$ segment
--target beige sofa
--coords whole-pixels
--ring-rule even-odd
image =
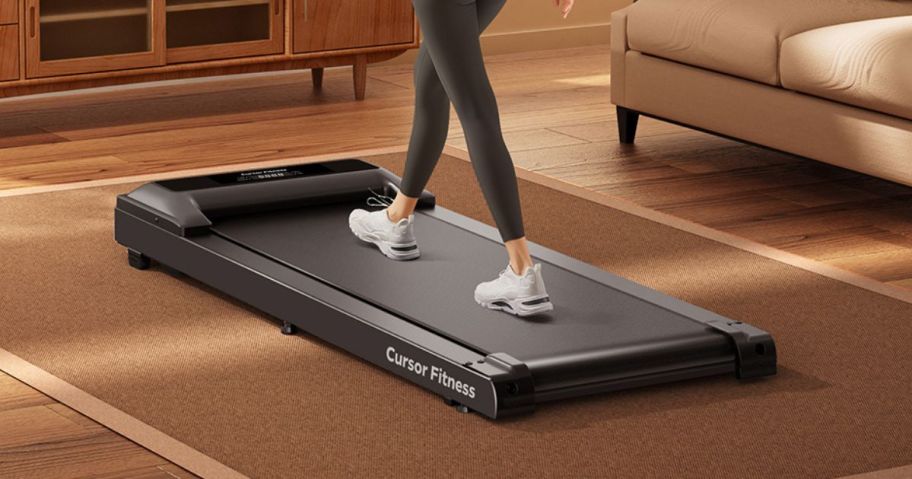
[[[912,0],[642,0],[612,15],[611,98],[618,108],[618,123],[622,142],[633,143],[638,116],[642,114],[912,185]]]

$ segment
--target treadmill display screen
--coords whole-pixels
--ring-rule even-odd
[[[313,176],[323,174],[332,173],[332,170],[321,164],[316,163],[287,167],[283,167],[236,173],[231,173],[211,176],[211,178],[220,184],[224,185],[231,184],[250,183],[264,181],[283,179],[301,176]]]
[[[240,172],[234,172],[209,176],[202,176],[162,181],[158,184],[172,191],[186,191],[206,189],[222,186],[245,184],[299,177],[316,176],[334,173],[339,173],[372,169],[377,169],[373,165],[357,159],[345,159],[321,163],[313,163]]]

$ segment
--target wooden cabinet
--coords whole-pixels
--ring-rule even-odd
[[[164,0],[26,0],[26,18],[27,76],[31,78],[126,69],[162,65],[164,61]]]
[[[312,68],[314,88],[320,88],[323,68],[352,65],[356,98],[364,96],[367,65],[392,58],[418,46],[417,24],[410,0],[0,0],[0,25],[9,24],[0,31],[0,97],[87,87],[179,78],[304,68]]]
[[[293,24],[294,52],[311,52],[357,48],[366,46],[410,43],[414,41],[415,23],[411,0],[294,0]]]
[[[18,30],[18,25],[0,25],[0,81],[19,80],[19,53]]]
[[[16,80],[20,79],[20,56],[18,2],[20,0],[0,0],[0,82]]]

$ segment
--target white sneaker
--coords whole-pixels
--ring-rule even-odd
[[[523,275],[517,275],[509,265],[503,270],[497,279],[479,284],[475,291],[475,299],[477,303],[484,307],[517,315],[522,317],[553,310],[553,306],[547,293],[542,277],[540,264],[536,264],[532,267],[527,268]]]
[[[412,215],[395,223],[390,220],[385,209],[371,212],[361,209],[356,209],[351,212],[349,219],[349,224],[352,232],[361,240],[376,245],[385,256],[395,260],[409,260],[418,258],[420,254],[414,234],[413,227],[414,216]]]

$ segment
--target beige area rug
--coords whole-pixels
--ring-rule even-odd
[[[769,250],[749,251],[650,219],[649,211],[607,206],[612,200],[524,172],[521,187],[528,233],[532,240],[703,307],[770,331],[777,340],[781,372],[774,378],[743,383],[722,376],[541,406],[534,415],[498,422],[455,412],[429,393],[310,337],[282,337],[276,324],[260,314],[187,279],[176,278],[159,269],[140,273],[127,266],[124,250],[111,239],[114,195],[135,188],[135,183],[0,198],[0,367],[195,473],[216,478],[240,474],[257,477],[833,477],[886,469],[912,463],[910,385],[912,381],[912,306],[898,290],[883,289],[847,273],[812,271],[769,258]],[[430,186],[443,206],[490,223],[469,163],[444,156]],[[404,155],[397,153],[366,158],[399,173]]]

